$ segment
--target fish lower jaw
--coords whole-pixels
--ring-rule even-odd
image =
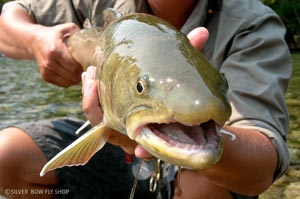
[[[220,158],[222,154],[223,144],[223,139],[218,134],[214,134],[209,132],[206,138],[205,138],[203,130],[200,126],[199,129],[201,130],[196,130],[195,134],[203,134],[198,138],[193,139],[187,136],[183,135],[179,132],[176,133],[174,128],[167,125],[159,128],[163,131],[165,127],[172,131],[162,132],[160,131],[153,126],[150,125],[142,128],[139,133],[136,137],[135,140],[150,153],[156,157],[165,161],[169,163],[177,165],[185,168],[196,169],[196,170],[208,168],[213,166]],[[172,132],[175,132],[173,135]]]

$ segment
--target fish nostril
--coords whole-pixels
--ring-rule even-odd
[[[172,91],[174,87],[173,84],[167,83],[164,87],[164,91],[167,92],[168,92]]]

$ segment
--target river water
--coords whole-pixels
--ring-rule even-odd
[[[43,82],[40,77],[36,64],[31,61],[16,61],[0,56],[0,129],[4,128],[5,126],[27,121],[34,121],[47,118],[66,116],[72,116],[85,119],[81,109],[81,86],[75,86],[67,89],[54,86]],[[300,53],[292,53],[293,61],[293,76],[286,94],[286,98],[290,114],[290,128],[287,142],[288,143],[291,159],[291,165],[288,173],[278,180],[264,193],[259,197],[262,199],[300,199]]]
[[[26,121],[33,121],[43,119],[71,115],[69,116],[83,117],[81,109],[81,85],[68,88],[68,89],[57,87],[46,83],[42,81],[35,62],[29,61],[17,61],[0,56],[0,129],[7,125],[13,124]]]

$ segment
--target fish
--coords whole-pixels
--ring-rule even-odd
[[[104,146],[113,130],[126,135],[140,145],[154,156],[168,163],[191,169],[199,170],[212,167],[220,160],[223,151],[224,139],[219,131],[231,115],[231,108],[227,98],[228,84],[225,77],[214,68],[201,53],[191,45],[186,35],[177,30],[174,26],[159,18],[148,14],[138,13],[123,15],[113,9],[108,9],[103,12],[105,22],[103,28],[95,27],[84,28],[67,38],[66,44],[71,54],[85,69],[90,65],[96,66],[96,80],[98,84],[99,101],[104,113],[103,121],[88,131],[59,153],[45,165],[40,173],[41,177],[49,171],[66,166],[74,166],[86,164],[92,156]]]

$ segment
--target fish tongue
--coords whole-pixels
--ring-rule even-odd
[[[183,143],[187,144],[198,145],[204,144],[206,141],[204,135],[203,130],[201,126],[196,126],[190,127],[182,125],[178,123],[172,123],[170,124],[165,124],[155,125],[156,130],[154,132],[160,137],[168,141],[173,140],[171,141],[175,141],[179,143]]]

